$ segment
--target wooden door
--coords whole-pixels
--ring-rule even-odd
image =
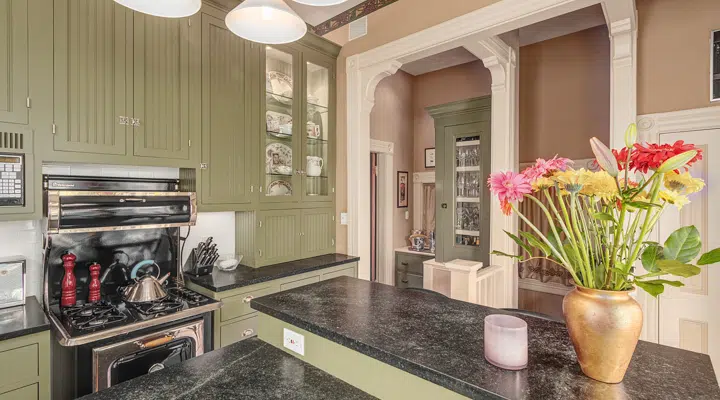
[[[717,312],[717,307],[720,302],[720,269],[717,265],[701,266],[702,271],[699,275],[685,279],[672,276],[672,280],[679,279],[685,283],[684,287],[676,288],[666,285],[666,290],[659,298],[659,343],[710,355],[715,366],[715,372],[720,380],[720,316]],[[662,214],[659,225],[660,242],[663,243],[670,234],[682,226],[693,225],[699,230],[702,242],[701,254],[720,246],[720,227],[712,222],[720,221],[720,210],[711,205],[720,202],[720,135],[720,129],[681,133],[663,134],[659,137],[662,143],[673,143],[677,140],[693,143],[704,150],[703,159],[692,166],[690,171],[693,176],[705,179],[706,185],[704,190],[690,196],[691,203],[678,210],[671,206]]]
[[[28,124],[28,110],[27,106],[28,90],[28,52],[29,48],[28,35],[28,9],[27,0],[0,0],[0,50],[0,122]]]
[[[332,208],[325,208],[321,209],[305,209],[301,211],[302,215],[302,229],[301,233],[302,251],[302,258],[307,258],[319,255],[334,253],[335,245],[335,239],[334,232],[335,228],[334,217],[335,210]]]
[[[126,141],[130,127],[125,122],[125,118],[130,116],[132,109],[132,12],[111,0],[54,0],[54,115],[55,125],[54,150],[123,155],[127,154]]]
[[[189,107],[189,32],[190,26],[188,18],[164,18],[151,16],[140,13],[134,13],[134,86],[133,116],[135,123],[133,127],[134,137],[134,155],[173,159],[189,159],[189,118],[191,111]]]
[[[261,266],[270,265],[295,260],[300,258],[301,250],[301,218],[300,210],[276,210],[272,211],[258,211],[257,245],[257,265]]]
[[[253,156],[254,133],[248,109],[253,100],[252,85],[247,84],[248,70],[253,67],[248,64],[252,61],[250,44],[229,31],[223,21],[208,15],[202,15],[202,156],[201,181],[201,202],[207,205],[214,204],[244,204],[250,202],[255,178]]]

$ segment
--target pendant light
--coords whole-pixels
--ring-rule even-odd
[[[307,31],[307,24],[282,0],[246,0],[226,15],[225,21],[228,28],[236,35],[255,42],[267,44],[277,44],[293,42],[303,37]]]
[[[348,0],[293,0],[296,2],[302,4],[313,6],[329,6],[338,5],[343,3],[347,1]]]
[[[191,16],[199,11],[202,4],[202,0],[113,0],[117,3],[136,11],[155,16],[173,18],[179,18]]]

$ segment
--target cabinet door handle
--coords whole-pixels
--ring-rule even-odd
[[[119,124],[122,125],[129,125],[129,118],[124,116],[120,116],[118,117],[119,121]]]
[[[406,283],[406,284],[410,282],[407,280],[401,280],[402,283]]]
[[[241,300],[245,303],[250,303],[254,298],[254,296],[253,295],[249,295],[242,299],[244,300]]]
[[[243,331],[242,336],[244,337],[248,337],[253,335],[254,334],[254,330],[252,329],[247,329]]]
[[[401,262],[401,265],[405,266],[409,266],[410,265],[406,262]]]

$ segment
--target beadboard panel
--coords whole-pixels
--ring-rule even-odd
[[[28,9],[27,0],[0,0],[0,121],[4,122],[26,124],[28,123],[28,109],[25,103],[28,96],[29,85],[28,74]]]
[[[334,215],[334,209],[327,208],[323,209],[302,210],[302,257],[306,258],[324,254],[332,253],[334,246],[334,221],[332,220]]]

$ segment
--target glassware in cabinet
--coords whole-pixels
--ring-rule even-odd
[[[460,137],[455,140],[455,194],[454,198],[455,206],[455,245],[481,246],[481,214],[480,205],[484,183],[481,174],[481,158],[480,139],[477,135],[468,137]]]
[[[306,118],[304,130],[304,159],[300,161],[304,162],[303,187],[303,194],[311,200],[325,198],[331,196],[331,179],[330,168],[332,144],[331,112],[332,96],[331,84],[332,74],[329,66],[325,65],[321,62],[307,61],[305,73],[306,77],[305,98],[305,114]]]

